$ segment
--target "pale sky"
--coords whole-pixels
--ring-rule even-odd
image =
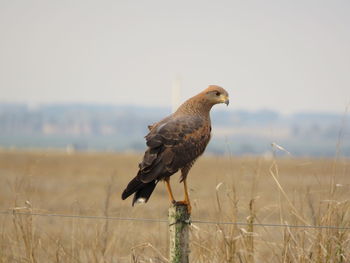
[[[343,112],[346,105],[350,103],[350,1],[320,1],[218,1],[158,0],[93,1],[81,0],[56,1],[0,0],[0,101],[36,103],[59,102],[89,102],[164,106],[170,105],[172,84],[177,79],[181,79],[181,100],[197,93],[211,84],[222,85],[230,94],[231,100],[230,109],[258,110],[266,108],[286,113],[305,111],[322,111]]]

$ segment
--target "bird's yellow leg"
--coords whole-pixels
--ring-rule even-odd
[[[165,181],[167,189],[167,190],[169,197],[170,200],[172,204],[176,203],[175,199],[174,198],[170,184],[170,178],[166,178]]]
[[[185,196],[185,200],[184,200],[187,205],[188,213],[191,214],[192,207],[191,206],[189,197],[187,183],[186,178],[184,181],[184,188]]]
[[[187,205],[185,206],[187,206],[188,213],[191,214],[192,207],[191,207],[188,191],[187,182],[185,178],[183,181],[184,187],[184,191],[185,197],[184,201],[180,201],[176,203]]]

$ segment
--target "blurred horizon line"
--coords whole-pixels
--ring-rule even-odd
[[[6,105],[13,105],[24,106],[31,110],[39,109],[43,107],[58,106],[66,106],[103,107],[115,108],[113,107],[133,108],[163,109],[169,111],[170,113],[174,111],[174,104],[172,103],[169,105],[152,105],[145,103],[146,104],[126,103],[103,102],[89,101],[56,101],[36,102],[16,101],[0,100],[0,107]],[[319,110],[301,109],[297,111],[291,111],[287,112],[272,108],[266,107],[262,107],[253,109],[240,107],[235,109],[233,106],[221,108],[217,106],[212,109],[215,111],[244,112],[256,113],[257,112],[272,112],[277,113],[283,116],[302,114],[322,114],[341,115],[343,116],[348,114],[350,107],[350,103],[344,106],[343,110],[336,111],[334,110]],[[179,106],[185,101],[180,101],[179,104],[177,100],[177,106]]]

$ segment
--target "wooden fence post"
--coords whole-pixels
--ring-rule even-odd
[[[170,248],[170,252],[169,263],[189,263],[189,233],[190,215],[187,209],[187,205],[181,204],[173,204],[169,209],[169,215],[168,219],[169,223]]]

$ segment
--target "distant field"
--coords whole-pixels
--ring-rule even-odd
[[[246,222],[251,224],[238,226],[230,225],[200,224],[196,223],[191,226],[191,262],[350,262],[350,230],[256,226],[251,223],[256,223],[350,227],[350,161],[345,159],[279,159],[220,157],[203,156],[196,164],[189,175],[190,192],[193,205],[192,218],[211,221]],[[131,207],[131,200],[122,201],[119,196],[129,180],[136,174],[141,155],[127,155],[99,153],[32,152],[1,151],[0,156],[0,211],[6,211],[96,216],[166,219],[169,204],[164,185],[160,182],[148,204]],[[167,262],[168,252],[168,235],[166,223],[54,217],[20,215],[15,213],[10,215],[0,214],[0,262]],[[176,174],[172,179],[175,195],[179,201],[184,196]]]

